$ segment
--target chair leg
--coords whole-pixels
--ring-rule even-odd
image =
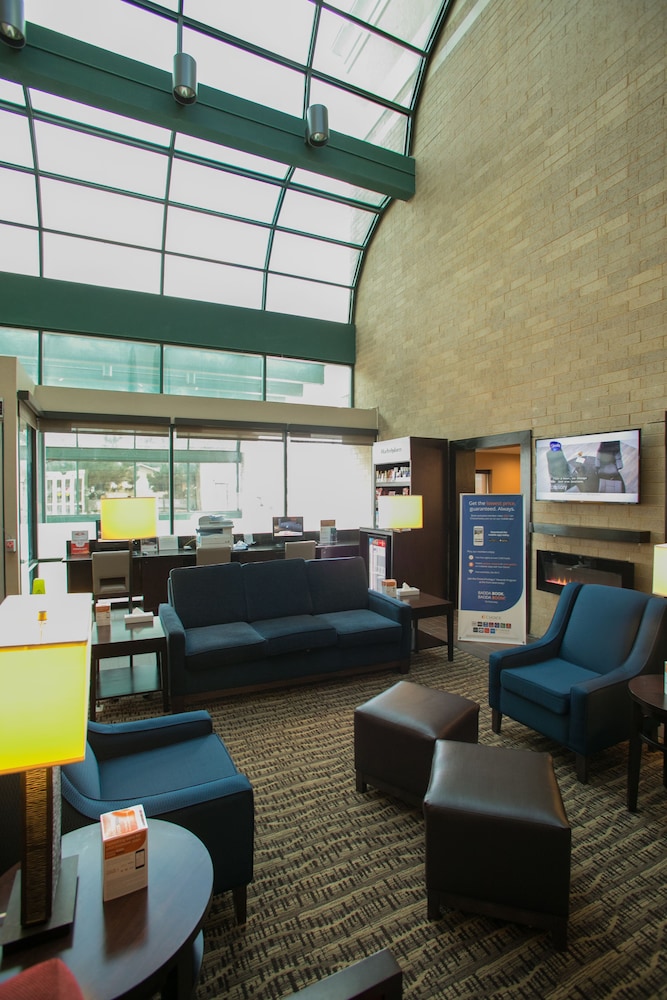
[[[498,709],[492,709],[492,731],[497,734],[499,734],[501,730],[502,714]]]
[[[581,754],[576,754],[576,770],[578,781],[584,784],[588,782],[588,757]]]
[[[239,886],[232,889],[234,909],[236,918],[239,925],[245,924],[247,919],[247,885]]]

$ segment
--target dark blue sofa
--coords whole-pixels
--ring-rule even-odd
[[[170,572],[167,603],[160,605],[159,614],[167,639],[167,683],[172,712],[182,711],[188,703],[235,691],[281,686],[305,680],[392,666],[404,673],[409,671],[411,640],[411,613],[407,604],[368,589],[365,563],[361,557],[334,559],[296,559],[177,568]]]

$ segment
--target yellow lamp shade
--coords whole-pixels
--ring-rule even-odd
[[[654,547],[653,576],[652,592],[658,596],[667,596],[667,544],[659,544]]]
[[[378,527],[386,529],[405,530],[423,527],[423,499],[421,495],[396,495],[392,496],[378,496]]]
[[[101,498],[100,505],[101,536],[103,540],[127,540],[154,537],[157,533],[157,497]]]
[[[81,760],[85,757],[90,671],[91,594],[70,594],[59,596],[28,595],[8,596],[0,606],[0,774],[23,771]]]

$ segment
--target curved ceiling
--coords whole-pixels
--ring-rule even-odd
[[[412,122],[428,58],[452,0],[244,0],[240,3],[211,0],[58,0],[25,0],[27,45],[19,51],[0,44],[0,271],[182,298],[348,324],[353,318],[355,289],[365,249],[381,214],[393,197],[409,198],[414,190],[414,163],[409,156]],[[184,107],[172,97],[172,63],[177,50],[191,55],[197,64],[197,102]],[[314,149],[304,141],[304,112],[313,103],[327,106],[331,133],[328,145]]]

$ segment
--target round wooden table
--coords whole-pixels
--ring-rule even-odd
[[[642,742],[663,754],[663,785],[667,788],[667,728],[665,730],[664,740],[661,744],[655,737],[655,732],[660,721],[667,727],[667,696],[664,689],[664,679],[662,674],[642,674],[629,681],[628,686],[629,693],[632,700],[633,722],[629,745],[627,791],[627,807],[629,811],[636,812],[642,748]],[[647,727],[647,720],[652,724]]]
[[[99,823],[66,834],[62,839],[62,857],[78,854],[78,884],[75,919],[71,933],[35,946],[29,946],[5,956],[0,967],[0,982],[47,958],[58,957],[70,968],[87,1000],[119,1000],[123,998],[148,998],[161,991],[164,998],[190,998],[198,970],[195,943],[207,914],[212,896],[213,870],[210,855],[200,840],[183,827],[152,818],[148,823],[148,887],[106,903],[102,901],[101,838]]]

